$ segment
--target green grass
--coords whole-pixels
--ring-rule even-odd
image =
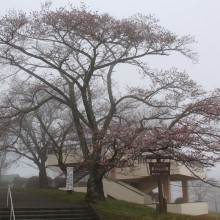
[[[220,213],[218,212],[210,212],[210,215],[215,217],[219,217],[220,219]]]
[[[68,201],[74,204],[85,204],[84,201],[85,194],[83,193],[75,193],[72,195],[69,194],[65,191],[54,189],[36,189],[22,188],[18,188],[20,189],[15,189],[17,190],[38,195],[51,197],[56,199],[61,199],[67,201]]]
[[[162,215],[157,213],[154,209],[147,207],[143,205],[139,205],[122,201],[115,200],[113,199],[109,199],[105,202],[103,202],[96,205],[96,208],[103,218],[103,220],[220,220],[220,217],[212,217],[208,215],[202,216],[191,216],[175,214],[171,213],[163,214]]]
[[[143,205],[139,205],[132,203],[130,203],[109,198],[104,202],[97,203],[95,206],[98,212],[103,219],[104,220],[220,220],[220,216],[213,216],[209,215],[201,216],[193,216],[181,215],[169,213],[160,215],[153,209],[147,207]],[[19,189],[19,190],[40,195],[47,196],[68,201],[74,204],[84,204],[84,198],[85,194],[81,193],[75,193],[72,195],[66,193],[66,192],[53,189],[44,190],[42,189]]]

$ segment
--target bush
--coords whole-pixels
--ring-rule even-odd
[[[39,188],[39,177],[37,176],[33,176],[29,178],[28,178],[26,182],[26,187],[29,188]],[[46,177],[48,178],[48,184],[50,188],[52,185],[52,179],[50,177]]]
[[[39,177],[37,176],[33,176],[29,178],[28,178],[26,182],[26,187],[29,188],[39,188]]]
[[[65,187],[66,185],[66,178],[60,177],[58,177],[54,179],[53,182],[53,187],[57,188],[61,187]]]
[[[13,181],[13,185],[16,187],[24,187],[26,184],[27,178],[25,178],[18,176],[19,177],[15,177],[15,179]]]

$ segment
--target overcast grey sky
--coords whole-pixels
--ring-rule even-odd
[[[92,10],[96,10],[102,13],[106,12],[116,17],[121,18],[130,16],[137,13],[141,13],[146,15],[153,14],[160,20],[160,24],[166,28],[180,35],[187,35],[189,34],[194,36],[198,42],[194,46],[199,55],[199,63],[195,64],[183,57],[179,56],[173,56],[168,59],[159,59],[157,58],[151,61],[150,65],[154,67],[165,68],[169,68],[173,66],[177,67],[181,71],[185,70],[193,79],[197,81],[207,89],[209,90],[215,88],[220,87],[220,63],[219,59],[220,45],[219,41],[220,39],[220,0],[165,0],[113,0],[109,1],[105,0],[52,0],[54,7],[64,6],[71,2],[75,6],[80,6],[81,2],[83,2]],[[9,0],[1,2],[0,14],[2,15],[6,13],[8,9],[21,9],[27,11],[39,9],[42,2],[41,0]]]
[[[98,11],[101,13],[108,13],[118,18],[124,18],[139,13],[146,15],[152,14],[160,20],[160,24],[166,28],[180,35],[194,35],[198,43],[194,45],[195,51],[197,51],[199,55],[199,62],[196,64],[181,56],[173,56],[168,59],[154,59],[149,63],[152,67],[165,68],[176,67],[181,71],[186,70],[190,77],[209,90],[220,87],[220,62],[219,58],[220,48],[220,0],[165,0],[113,0],[109,1],[105,0],[52,0],[54,7],[64,6],[71,2],[75,6],[80,6],[81,2],[84,2],[91,10]],[[4,15],[9,9],[21,9],[25,11],[35,10],[39,9],[42,2],[41,0],[9,0],[5,1],[1,0],[0,15]]]

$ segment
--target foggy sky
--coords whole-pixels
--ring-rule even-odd
[[[161,59],[159,63],[157,59],[148,61],[151,66],[166,69],[173,67],[177,67],[181,71],[185,71],[189,74],[191,78],[195,80],[204,87],[209,90],[220,87],[220,61],[219,57],[220,49],[220,0],[186,0],[182,1],[172,0],[121,0],[113,0],[109,1],[105,0],[85,0],[84,3],[89,9],[103,13],[108,13],[113,16],[119,18],[124,18],[139,13],[146,15],[152,14],[161,21],[159,23],[167,29],[179,35],[193,35],[197,41],[193,48],[199,55],[199,62],[195,64],[182,56],[173,56],[169,59]],[[5,1],[1,0],[0,16],[4,15],[9,9],[23,10],[27,11],[40,9],[40,6],[43,1],[39,0],[9,0]],[[75,6],[80,6],[82,0],[74,0],[70,1],[66,0],[52,0],[54,7],[64,6],[68,4],[68,2]],[[133,80],[131,76],[130,81]]]

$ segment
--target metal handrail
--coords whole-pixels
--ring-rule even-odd
[[[10,220],[11,220],[13,216],[13,220],[15,220],[14,208],[12,198],[11,189],[10,185],[8,185],[7,200],[7,207],[9,207],[9,198],[10,200],[11,209],[10,212]]]

